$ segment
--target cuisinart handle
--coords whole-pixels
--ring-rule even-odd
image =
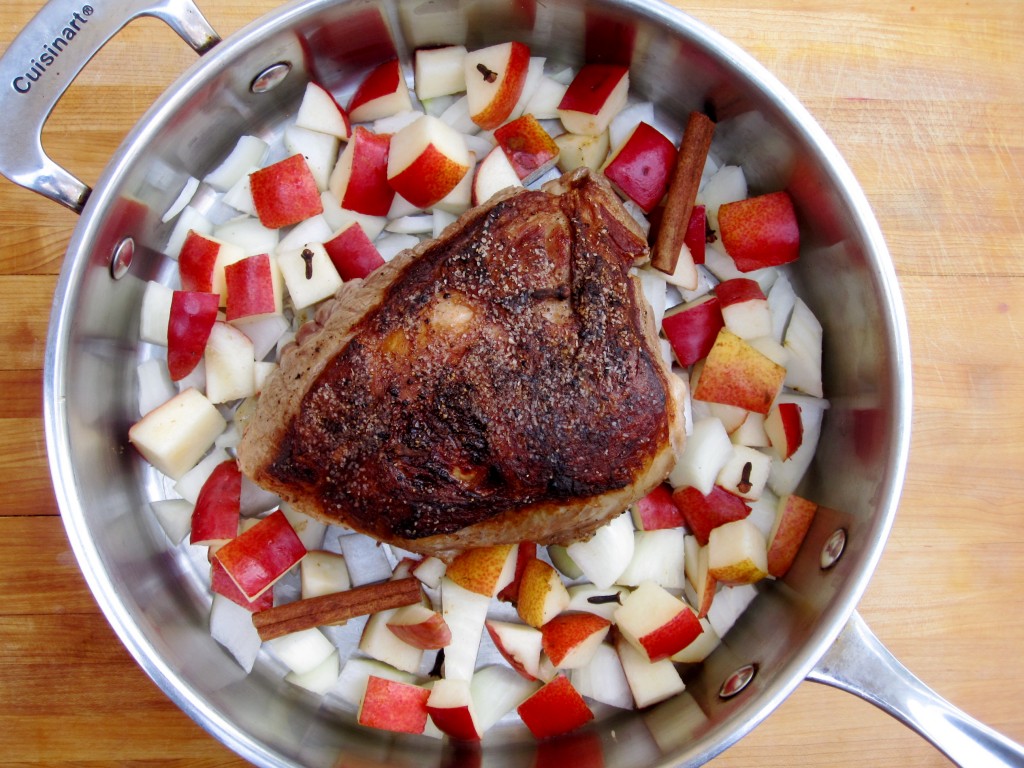
[[[151,16],[163,20],[197,52],[203,54],[219,42],[220,38],[191,0],[89,0],[50,0],[13,41],[0,60],[0,112],[5,124],[5,138],[0,144],[0,173],[16,183],[41,194],[78,213],[82,211],[92,189],[47,156],[41,142],[43,127],[54,107],[74,79],[96,53],[129,22],[141,16]]]

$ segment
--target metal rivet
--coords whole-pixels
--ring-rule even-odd
[[[134,241],[131,237],[124,237],[113,250],[110,265],[111,276],[116,280],[125,276],[129,271],[134,255],[135,246]]]
[[[757,670],[757,664],[748,664],[739,668],[726,678],[721,687],[719,693],[719,697],[723,699],[731,698],[739,693],[752,681],[756,674]]]
[[[845,529],[841,528],[835,531],[828,539],[825,543],[822,549],[820,559],[820,566],[823,570],[830,568],[836,564],[842,555],[847,541],[847,533]]]
[[[250,91],[255,94],[262,94],[270,91],[280,84],[289,75],[292,65],[288,62],[279,62],[268,67],[257,75],[252,81],[250,85]]]

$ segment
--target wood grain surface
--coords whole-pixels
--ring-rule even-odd
[[[1024,360],[1024,35],[1024,3],[1002,0],[892,2],[888,0],[721,0],[674,2],[740,44],[776,74],[814,114],[846,157],[875,209],[895,261],[909,315],[914,383],[913,438],[905,492],[887,548],[859,609],[868,623],[900,660],[950,701],[1016,740],[1024,743],[1024,597]],[[0,179],[0,479],[5,497],[0,520],[0,764],[24,766],[231,766],[243,763],[171,704],[121,647],[85,586],[67,543],[50,486],[41,415],[41,372],[50,299],[76,216],[41,198]],[[59,104],[44,133],[44,144],[57,160],[91,183],[142,112],[195,57],[189,49],[159,21],[135,21],[97,56]],[[912,732],[861,700],[807,682],[756,730],[712,762],[716,766],[946,766],[946,760]],[[214,27],[225,36],[275,6],[267,0],[208,0],[201,5]],[[0,47],[4,48],[36,11],[40,0],[5,0],[0,6]]]

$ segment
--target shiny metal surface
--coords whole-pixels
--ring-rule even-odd
[[[417,45],[452,42],[478,47],[512,38],[529,41],[534,52],[573,66],[593,56],[628,57],[634,91],[657,102],[664,119],[681,122],[691,109],[712,108],[719,122],[716,150],[725,161],[744,165],[753,192],[788,188],[802,217],[804,249],[795,279],[825,328],[826,392],[830,400],[820,451],[802,492],[824,505],[787,579],[763,588],[754,605],[700,670],[687,674],[687,692],[639,715],[606,711],[581,736],[599,743],[607,768],[701,764],[757,726],[805,677],[827,678],[819,663],[847,624],[877,562],[897,508],[908,451],[910,415],[909,345],[900,293],[881,232],[851,172],[816,122],[768,72],[723,37],[666,5],[640,0],[569,0],[533,5],[510,0],[304,1],[282,7],[209,51],[156,103],[126,140],[85,204],[57,289],[46,356],[46,426],[53,478],[68,533],[84,573],[113,627],[145,670],[182,709],[227,745],[254,763],[269,766],[334,766],[340,759],[367,766],[459,765],[530,766],[538,745],[513,721],[490,735],[478,756],[426,738],[396,738],[356,727],[353,713],[322,706],[319,700],[285,683],[272,660],[262,656],[253,675],[246,676],[207,633],[208,594],[201,574],[185,552],[170,549],[145,505],[165,493],[160,480],[127,446],[127,428],[135,418],[134,366],[153,352],[137,341],[139,307],[145,280],[167,278],[173,266],[159,250],[169,230],[159,219],[188,175],[200,178],[223,158],[242,132],[273,138],[296,107],[306,80],[311,76],[345,97],[366,67],[397,54],[406,62]],[[130,272],[115,284],[108,269],[110,249],[127,236],[136,244]],[[749,663],[758,673],[735,697],[718,697],[722,680]],[[253,93],[253,78],[285,61],[292,73],[270,92]],[[820,553],[837,528],[847,532],[842,558],[822,569]]]

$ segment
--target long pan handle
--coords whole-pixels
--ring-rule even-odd
[[[129,22],[141,16],[152,16],[164,21],[201,55],[221,40],[191,0],[119,0],[115,2],[72,0],[51,0],[29,22],[0,59],[0,112],[5,122],[5,138],[0,144],[0,173],[16,183],[41,194],[78,213],[82,210],[91,191],[87,185],[55,162],[45,152],[41,143],[43,126],[56,104],[75,78],[98,51]]]
[[[808,680],[833,686],[863,698],[909,726],[933,744],[956,764],[968,768],[983,766],[987,768],[1024,768],[1024,748],[956,708],[925,685],[899,662],[869,629],[859,614],[854,613],[834,644],[808,676]]]

